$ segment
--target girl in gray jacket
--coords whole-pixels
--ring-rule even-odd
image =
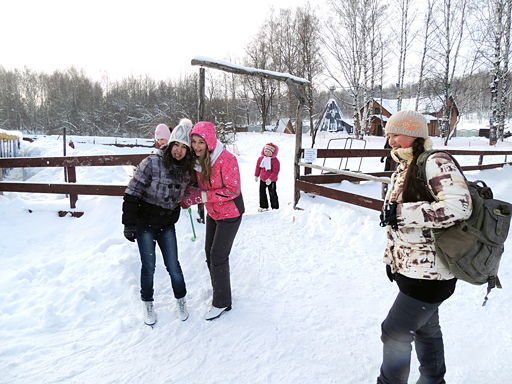
[[[169,144],[161,147],[156,153],[149,156],[142,161],[129,183],[124,195],[122,222],[125,226],[124,235],[130,241],[137,241],[142,264],[141,269],[140,281],[145,323],[152,326],[156,321],[156,317],[153,307],[153,286],[156,254],[154,249],[157,242],[161,250],[165,266],[170,276],[174,295],[177,300],[177,315],[180,320],[185,321],[188,317],[185,297],[186,293],[186,287],[178,256],[175,226],[180,214],[180,202],[188,185],[196,182],[192,177],[193,167],[190,139],[190,126],[182,122],[172,131]]]
[[[439,323],[438,308],[455,290],[456,279],[436,256],[432,229],[447,227],[470,216],[472,208],[470,195],[463,176],[449,156],[443,153],[436,153],[427,158],[426,173],[429,191],[417,177],[418,167],[415,161],[421,153],[431,148],[432,143],[428,136],[427,121],[421,113],[407,110],[394,113],[388,121],[385,128],[392,149],[390,154],[399,166],[393,174],[381,217],[381,226],[386,226],[388,241],[384,256],[388,277],[398,285],[399,293],[387,317],[382,324],[383,357],[378,384],[406,384],[409,376],[412,342],[415,343],[417,357],[420,363],[420,378],[418,383],[443,384],[446,370],[442,335]]]

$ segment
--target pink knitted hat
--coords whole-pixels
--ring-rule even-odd
[[[156,127],[155,134],[155,138],[156,140],[161,139],[166,139],[169,141],[171,134],[169,128],[164,124],[160,124]]]

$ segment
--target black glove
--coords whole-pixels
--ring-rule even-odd
[[[129,241],[134,242],[136,238],[136,226],[134,225],[125,225],[124,230],[124,235]]]
[[[380,224],[381,227],[384,227],[390,224],[392,228],[396,230],[398,229],[396,212],[397,210],[397,203],[396,201],[391,203],[384,206],[382,212],[380,216],[381,221]]]
[[[383,163],[385,158],[386,157],[381,157],[380,162]]]
[[[388,278],[392,283],[394,280],[394,273],[393,275],[391,267],[390,265],[386,265],[386,273]]]

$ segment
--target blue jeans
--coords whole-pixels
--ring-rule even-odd
[[[186,288],[183,274],[178,259],[177,243],[175,229],[174,225],[166,226],[157,226],[139,222],[136,227],[136,238],[142,263],[140,280],[141,286],[141,299],[144,301],[153,301],[154,286],[154,275],[156,263],[156,254],[155,250],[157,241],[162,253],[164,264],[170,276],[172,288],[176,299],[183,298],[186,294]]]

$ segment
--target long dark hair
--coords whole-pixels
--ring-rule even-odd
[[[179,142],[172,141],[166,148],[163,153],[163,163],[165,167],[171,171],[175,167],[179,167],[183,174],[188,173],[192,175],[193,169],[193,158],[191,153],[191,149],[187,146],[186,155],[180,160],[175,159],[172,155],[172,149],[174,145]]]
[[[417,178],[418,170],[417,159],[419,155],[425,151],[424,146],[425,138],[416,138],[412,144],[413,152],[413,159],[408,167],[405,179],[403,193],[403,202],[429,201],[432,202],[433,198],[426,188],[423,182]]]

